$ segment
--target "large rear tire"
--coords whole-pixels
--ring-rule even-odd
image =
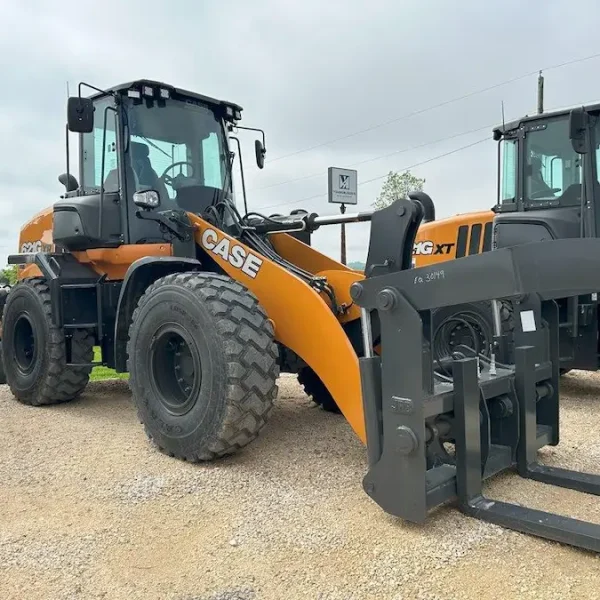
[[[432,312],[432,342],[434,359],[440,371],[445,372],[445,368],[439,366],[452,355],[453,351],[460,345],[466,346],[484,355],[489,355],[493,338],[493,324],[490,304],[485,302],[476,302],[440,308]]]
[[[4,366],[4,361],[2,355],[2,350],[1,348],[2,344],[0,339],[0,384],[5,384],[7,383],[5,371]]]
[[[445,360],[449,358],[456,347],[461,345],[466,346],[489,358],[492,352],[494,332],[492,304],[488,301],[483,301],[446,307],[432,311],[434,360],[438,366],[436,370],[446,375],[452,375],[448,369],[441,366]],[[500,323],[502,332],[506,337],[509,364],[513,361],[514,314],[512,304],[508,301],[500,301]]]
[[[298,381],[303,388],[307,396],[311,398],[314,403],[321,407],[324,411],[340,414],[342,413],[336,402],[320,378],[309,366],[301,368],[298,374]]]
[[[79,396],[87,385],[92,367],[94,337],[86,330],[73,330],[71,341],[71,362],[79,364],[89,363],[89,366],[75,367],[67,366],[66,342],[63,330],[52,323],[49,288],[43,279],[27,279],[19,282],[12,288],[4,307],[2,322],[2,340],[1,351],[7,382],[16,399],[25,404],[36,406],[55,404],[73,400]]]
[[[10,286],[4,286],[0,288],[0,315],[1,315],[9,293],[10,291]],[[5,384],[7,383],[2,355],[1,346],[1,338],[0,341],[0,384]]]
[[[129,333],[128,354],[129,380],[139,417],[150,439],[166,454],[192,462],[203,461],[232,454],[256,438],[270,416],[277,393],[278,355],[273,326],[257,299],[246,287],[226,276],[194,272],[168,275],[153,283],[142,296],[134,313]]]

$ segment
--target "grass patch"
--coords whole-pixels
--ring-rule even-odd
[[[93,368],[90,378],[93,381],[98,381],[114,379],[128,379],[129,375],[128,373],[118,373],[112,369],[104,366],[98,366]],[[99,347],[94,347],[94,362],[101,361],[101,352]]]

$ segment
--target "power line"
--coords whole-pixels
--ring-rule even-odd
[[[451,155],[479,144],[490,140],[487,135],[486,137],[466,145],[460,147],[437,156],[424,160],[399,170],[402,171],[406,171],[411,169],[428,163]],[[363,185],[386,178],[388,176],[388,172],[384,175],[378,176],[362,182],[359,185]]]
[[[537,74],[541,70],[545,72],[600,57],[600,53],[595,54],[534,70],[529,72],[493,85],[445,101],[431,106],[408,113],[396,118],[329,140],[275,158],[269,161],[269,164],[281,160],[347,139],[409,118],[468,98],[515,82]]]
[[[487,136],[479,140],[444,153],[405,167],[398,171],[406,171],[439,159],[443,158],[474,146],[489,140]],[[262,207],[258,210],[263,211],[267,209],[295,204],[327,196],[327,193],[323,193],[293,201],[275,204]],[[358,186],[364,185],[383,179],[388,176],[387,172],[386,174],[369,179],[358,183]]]
[[[348,167],[354,167],[414,150],[421,149],[428,146],[448,141],[467,135],[492,128],[495,123],[489,125],[451,135],[446,137],[416,145],[411,146],[385,154],[366,159],[355,163],[349,164]],[[324,172],[320,172],[291,179],[261,187],[255,188],[250,188],[250,191],[259,191],[304,180],[322,176]]]
[[[420,148],[456,138],[483,130],[494,125],[489,125],[443,138],[434,141],[411,147],[351,164],[350,166],[355,166],[397,154]],[[399,171],[406,171],[410,169],[445,157],[454,153],[471,147],[490,139],[486,138],[420,162],[415,164],[398,170]],[[326,196],[326,192],[298,200],[270,205],[257,210],[261,210],[298,203]],[[253,188],[260,190],[306,179],[322,176],[323,172],[317,174],[305,176],[260,188]],[[386,174],[358,183],[359,186],[386,178]],[[571,105],[549,108],[545,113],[558,111],[569,107]],[[579,103],[585,105],[589,105],[596,102],[596,100]],[[512,122],[516,118],[512,118],[507,121]]]

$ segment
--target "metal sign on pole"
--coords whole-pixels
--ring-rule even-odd
[[[357,171],[335,167],[329,167],[328,172],[328,203],[339,204],[341,214],[345,214],[346,208],[346,204],[357,205]],[[346,264],[346,246],[345,223],[341,223],[341,260],[342,264]]]

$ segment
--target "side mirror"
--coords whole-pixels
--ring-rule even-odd
[[[569,135],[574,151],[579,154],[584,154],[587,152],[586,143],[587,114],[582,107],[578,107],[570,111],[569,126]]]
[[[58,177],[58,181],[65,187],[67,193],[77,190],[79,186],[77,179],[71,174],[63,173]]]
[[[160,206],[160,197],[158,192],[150,189],[148,190],[135,192],[133,195],[133,202],[138,206],[142,208],[147,210],[154,209]]]
[[[78,97],[70,97],[68,100],[67,114],[68,112],[68,129],[73,132],[80,133],[89,133],[93,131],[94,113],[94,107],[91,99]]]
[[[260,140],[256,139],[255,142],[255,152],[257,165],[261,170],[264,166],[266,150]]]

